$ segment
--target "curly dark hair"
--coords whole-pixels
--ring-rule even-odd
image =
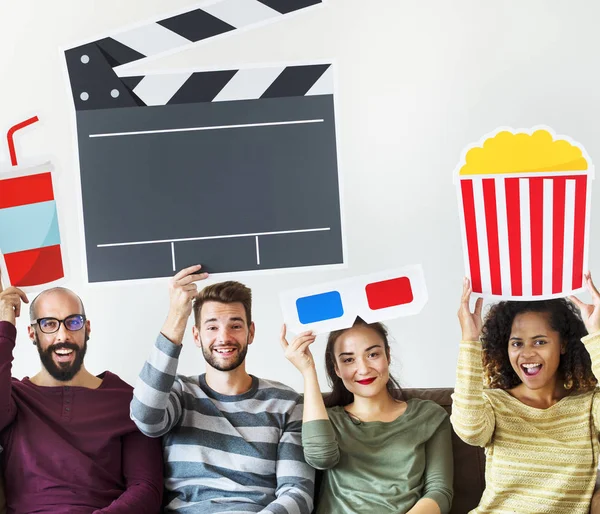
[[[517,315],[530,312],[547,314],[551,328],[559,334],[567,353],[561,354],[558,372],[564,382],[565,389],[580,392],[592,390],[598,383],[592,372],[590,356],[580,339],[588,333],[576,306],[565,298],[534,301],[506,301],[497,303],[491,307],[486,317],[482,332],[483,363],[486,385],[491,388],[510,389],[520,384],[521,380],[511,366],[508,354],[508,343],[514,319]]]
[[[346,406],[354,401],[354,395],[346,389],[341,378],[337,376],[335,369],[335,360],[334,347],[335,343],[340,336],[353,328],[361,326],[369,329],[373,331],[382,339],[388,362],[390,361],[390,349],[387,328],[383,324],[378,322],[369,324],[365,322],[362,318],[357,317],[354,322],[352,327],[331,332],[329,335],[326,348],[325,361],[329,384],[332,388],[331,393],[325,397],[325,407]],[[402,400],[402,391],[400,386],[390,373],[389,379],[386,385],[387,390],[391,397],[397,400]]]

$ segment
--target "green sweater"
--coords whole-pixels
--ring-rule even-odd
[[[317,514],[345,513],[403,514],[410,510],[420,498],[430,498],[438,504],[442,514],[449,512],[452,499],[453,465],[450,422],[444,409],[432,401],[411,399],[404,414],[391,422],[354,422],[342,407],[328,408],[329,420],[317,420],[304,423],[302,429],[302,441],[306,462],[317,469],[325,469],[316,510]]]

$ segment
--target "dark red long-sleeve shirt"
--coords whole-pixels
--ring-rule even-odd
[[[163,487],[162,466],[162,453],[160,441],[148,438],[139,432],[129,416],[129,406],[132,396],[132,387],[108,371],[100,375],[102,383],[98,389],[65,386],[53,387],[36,386],[27,378],[20,381],[11,377],[11,371],[16,334],[16,329],[10,322],[0,322],[0,444],[4,449],[1,455],[9,513],[88,514],[94,513],[121,514],[154,514],[160,511]]]

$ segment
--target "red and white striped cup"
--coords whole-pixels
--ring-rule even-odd
[[[8,172],[0,172],[0,267],[5,285],[9,284],[21,288],[36,287],[61,280],[64,276],[63,258],[52,175],[54,167],[49,163],[29,168],[17,168],[18,163],[13,138],[15,132],[38,121],[36,116],[14,126],[8,132],[9,151],[13,168]]]

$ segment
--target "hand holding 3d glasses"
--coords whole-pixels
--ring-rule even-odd
[[[311,331],[302,332],[293,340],[291,344],[287,342],[286,335],[287,329],[285,323],[282,327],[280,342],[286,358],[301,372],[303,376],[308,372],[314,372],[315,366],[313,357],[309,347],[316,340],[316,335]]]

